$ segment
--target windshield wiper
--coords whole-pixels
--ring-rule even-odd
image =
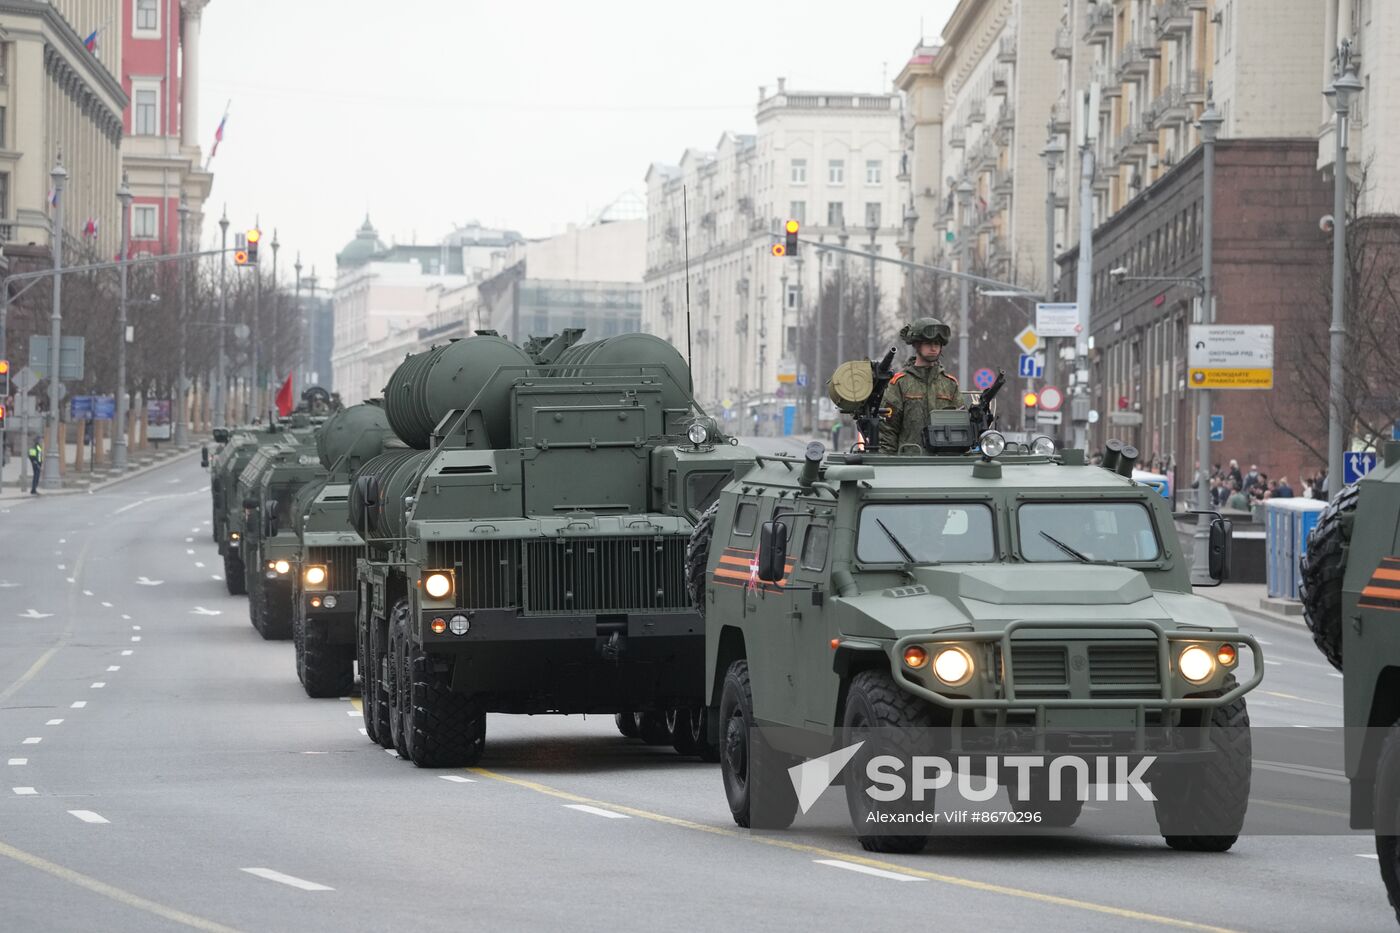
[[[875,518],[876,523],[891,542],[898,550],[908,564],[915,564],[917,562],[911,553],[900,541],[881,519]]]
[[[1042,529],[1039,533],[1053,544],[1079,562],[1085,563],[1106,564],[1113,564],[1113,561],[1101,560],[1097,560],[1089,557],[1062,541],[1054,537]]]

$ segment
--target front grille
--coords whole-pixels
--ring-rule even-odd
[[[576,537],[529,541],[526,547],[526,590],[524,607],[527,614],[609,613],[682,610],[691,607],[684,583],[684,561],[687,539],[681,536],[655,537],[628,536],[624,537]]]
[[[1092,644],[1088,646],[1090,680],[1093,685],[1159,685],[1158,646],[1155,640],[1138,643]]]
[[[471,609],[486,608],[518,608],[521,541],[514,539],[495,539],[475,541],[434,541],[428,543],[428,569],[454,569],[456,578],[458,606]]]
[[[1068,672],[1065,646],[1055,644],[1020,644],[1012,642],[1012,672],[1018,691],[1021,686],[1039,684],[1063,685],[1067,682]]]
[[[307,564],[322,564],[326,566],[328,578],[325,589],[333,591],[357,590],[356,560],[359,554],[360,548],[353,546],[333,546],[329,547],[308,547]]]

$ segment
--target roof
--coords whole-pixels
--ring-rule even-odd
[[[379,239],[367,213],[364,221],[354,237],[336,256],[337,266],[354,266],[366,263],[376,254],[384,251],[386,247]]]

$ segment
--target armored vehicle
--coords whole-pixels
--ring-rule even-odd
[[[1234,844],[1246,810],[1251,764],[1245,693],[1259,683],[1262,664],[1255,640],[1239,631],[1225,606],[1192,594],[1188,553],[1178,541],[1167,502],[1129,477],[1137,450],[1113,440],[1102,467],[1087,465],[1083,450],[1056,451],[1048,437],[1020,446],[994,431],[971,435],[972,412],[933,411],[927,435],[932,452],[905,456],[855,453],[829,456],[814,442],[803,457],[764,457],[728,485],[692,536],[689,586],[706,619],[706,704],[720,726],[722,781],[733,817],[740,826],[787,827],[799,805],[787,768],[875,735],[917,730],[951,754],[1114,747],[1156,756],[1156,823],[1174,848],[1221,851]],[[852,757],[844,786],[853,826],[866,850],[919,851],[928,836],[893,834],[873,819],[861,775],[883,746],[871,737]],[[1049,826],[1072,826],[1084,800],[1061,799],[1036,782],[1012,806]],[[1229,523],[1217,519],[1211,529],[1212,575],[1227,574]],[[1254,653],[1253,675],[1237,681],[1238,651],[1246,644]],[[1186,751],[1211,765],[1188,774],[1180,769]],[[1185,749],[1179,726],[1198,744]]]
[[[352,472],[368,459],[382,452],[386,442],[395,442],[378,399],[340,411],[328,419],[316,436],[317,459],[327,475],[302,487],[294,500],[292,522],[298,546],[291,568],[293,614],[292,627],[298,677],[309,697],[342,697],[353,691],[356,636],[355,623],[357,604],[356,563],[364,544],[349,521],[349,483]]]
[[[266,426],[245,426],[234,429],[217,429],[215,440],[223,444],[213,455],[210,465],[211,495],[213,502],[213,532],[223,564],[226,589],[232,595],[246,594],[246,571],[243,558],[244,512],[238,489],[239,479],[256,452],[262,447],[282,443],[286,438],[285,427],[279,423]]]
[[[1301,594],[1306,621],[1321,652],[1343,675],[1343,705],[1345,769],[1351,792],[1350,820],[1352,828],[1374,830],[1381,877],[1400,922],[1400,764],[1400,606],[1400,442],[1386,442],[1379,465],[1354,485],[1345,487],[1319,517],[1300,563]]]
[[[703,632],[684,590],[684,553],[693,524],[736,468],[752,463],[753,451],[732,445],[693,404],[688,365],[669,344],[647,335],[630,334],[590,343],[573,343],[579,332],[567,332],[526,352],[498,336],[480,334],[405,359],[385,388],[385,410],[394,433],[412,450],[383,452],[356,471],[351,490],[351,517],[367,545],[359,567],[359,657],[366,732],[420,766],[460,765],[478,759],[485,744],[485,713],[661,713],[680,709],[674,739],[679,750],[714,756],[702,716]]]

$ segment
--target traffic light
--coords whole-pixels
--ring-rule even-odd
[[[10,395],[10,364],[8,360],[0,359],[0,400],[2,400]]]
[[[789,219],[785,225],[785,231],[786,235],[785,244],[785,254],[792,257],[798,256],[798,236],[800,225],[798,221],[794,219]]]
[[[246,265],[251,266],[258,266],[258,246],[260,238],[260,231],[257,227],[247,231],[246,238],[247,248],[246,261]]]
[[[1034,409],[1037,405],[1039,400],[1037,393],[1033,391],[1026,391],[1023,396],[1023,404],[1026,409]]]
[[[771,252],[774,257],[782,257],[786,255],[787,251],[785,246],[783,243],[777,242],[772,245]]]
[[[235,250],[233,256],[236,267],[243,267],[248,265],[248,246],[246,238],[242,232],[235,234]]]
[[[2,400],[0,402],[0,432],[6,427],[6,407]]]

